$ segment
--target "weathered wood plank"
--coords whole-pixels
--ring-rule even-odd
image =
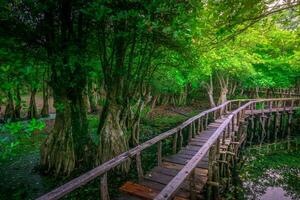
[[[154,199],[156,195],[157,195],[159,191],[157,191],[151,188],[138,184],[131,182],[127,181],[120,189],[121,191],[129,194],[133,194],[136,196],[140,197],[144,199],[150,200]],[[188,199],[180,197],[176,197],[173,199],[180,200],[186,200]]]

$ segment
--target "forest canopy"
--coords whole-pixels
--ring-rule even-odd
[[[60,1],[16,0],[1,0],[0,23],[0,103],[5,106],[4,121],[17,120],[23,117],[21,111],[25,109],[27,118],[36,118],[49,115],[49,99],[53,97],[56,114],[55,125],[41,148],[41,164],[47,172],[68,175],[77,167],[98,165],[140,143],[139,127],[141,116],[146,109],[165,104],[178,105],[185,105],[197,100],[200,93],[207,95],[212,107],[224,102],[229,98],[245,95],[245,91],[257,88],[291,88],[300,86],[300,22],[299,18],[300,4],[299,0],[249,0],[205,0],[201,1],[191,0],[154,0],[150,1],[130,0],[64,0]],[[97,141],[91,137],[87,117],[88,112],[99,114],[100,118],[96,133]],[[43,108],[38,112],[35,100],[37,93],[43,93]],[[31,98],[28,105],[24,105],[22,98],[25,94]],[[128,170],[130,163],[126,163],[122,168]]]

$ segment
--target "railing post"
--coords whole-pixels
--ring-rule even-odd
[[[175,133],[174,138],[173,136],[173,141],[172,148],[173,154],[176,154],[177,150],[177,143],[178,137],[178,133]]]
[[[136,155],[136,164],[138,176],[139,181],[142,181],[143,179],[143,175],[144,177],[143,172],[141,161],[141,155],[139,151]]]
[[[206,116],[205,121],[205,129],[207,129],[208,125],[208,113],[204,116]]]
[[[182,148],[183,144],[183,138],[182,131],[180,128],[179,135],[179,142],[180,150]]]
[[[202,115],[201,120],[201,127],[200,131],[201,133],[204,129],[204,118],[203,120],[204,117]]]
[[[159,167],[162,163],[162,141],[159,141],[157,144],[157,159],[158,165]]]
[[[108,190],[107,179],[107,173],[103,174],[100,178],[100,192],[101,200],[108,200],[110,199]]]
[[[201,118],[198,119],[197,128],[197,136],[201,131],[201,119],[200,121]]]
[[[232,128],[231,132],[234,132],[235,124],[235,120],[234,122],[235,116],[234,114],[232,118],[232,124],[231,122],[232,127],[230,128]]]
[[[195,170],[193,170],[190,176],[190,182],[189,180],[190,184],[190,198],[191,200],[195,200],[197,199],[196,194],[196,183]]]
[[[195,120],[192,124],[192,131],[193,129],[192,134],[192,138],[194,138],[195,137],[197,133],[196,126],[196,122]]]
[[[192,131],[193,127],[192,124],[193,123],[189,124],[189,132],[188,139],[190,142],[193,136],[193,129]]]

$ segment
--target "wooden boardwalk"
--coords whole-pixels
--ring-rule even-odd
[[[260,115],[260,119],[267,114],[287,113],[290,125],[293,111],[300,107],[300,98],[278,98],[280,99],[238,100],[227,101],[223,104],[205,111],[187,120],[178,126],[159,135],[121,154],[97,167],[42,196],[37,200],[59,199],[74,190],[84,185],[95,178],[100,177],[101,200],[110,200],[106,173],[130,159],[136,159],[136,168],[139,179],[138,183],[127,181],[119,188],[122,193],[118,200],[136,200],[145,199],[164,200],[175,199],[179,200],[196,199],[211,199],[216,198],[215,194],[218,194],[224,180],[229,179],[231,167],[238,153],[238,150],[244,142],[247,136],[247,124],[249,120],[246,120],[249,116]],[[142,151],[154,145],[157,145],[157,166],[152,169],[146,174],[143,173],[141,155]],[[173,154],[163,157],[162,152],[162,141],[171,139]],[[281,121],[277,116],[275,126],[277,129]],[[183,146],[183,139],[185,142],[186,146]],[[182,134],[188,134],[184,138]]]
[[[153,199],[177,174],[200,149],[205,143],[213,134],[226,118],[226,115],[221,117],[208,125],[207,130],[201,132],[193,138],[190,141],[187,146],[180,150],[177,154],[169,156],[164,158],[160,166],[153,168],[150,172],[145,175],[144,179],[139,183],[127,182],[119,189],[126,194],[119,199],[130,199],[134,197],[133,199]],[[206,153],[205,157],[199,162],[195,171],[195,180],[196,184],[195,186],[197,193],[198,200],[204,197],[203,196],[202,191],[208,180],[208,153]],[[183,184],[180,189],[177,193],[175,199],[190,199],[190,180],[186,180]],[[225,147],[223,144],[222,148],[226,149],[230,142],[227,140]]]
[[[138,183],[134,183],[129,181],[124,184],[120,189],[124,194],[120,199],[154,199],[161,191],[178,173],[195,155],[200,149],[209,139],[217,129],[225,120],[228,114],[216,120],[208,125],[207,130],[200,132],[193,138],[189,142],[187,146],[186,146],[176,154],[169,156],[165,157],[161,165],[154,168],[148,173],[145,176],[143,180]],[[197,199],[205,199],[203,192],[203,190],[208,180],[208,169],[209,165],[208,152],[205,156],[198,164],[195,173],[195,188],[197,192]],[[278,108],[255,110],[246,110],[244,118],[254,114],[271,113],[287,111],[291,111],[297,109],[296,107],[286,107],[284,108]],[[180,189],[176,194],[175,199],[190,199],[190,179],[185,180]],[[231,138],[227,137],[225,143],[220,145],[220,152],[227,152],[231,143]],[[238,127],[235,123],[235,131],[237,131]]]

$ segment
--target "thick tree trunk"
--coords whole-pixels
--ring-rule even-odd
[[[5,121],[10,120],[15,120],[15,112],[13,98],[11,93],[9,90],[8,95],[8,100],[5,108],[4,119]]]
[[[115,101],[114,103],[114,99],[109,100],[107,99],[101,114],[100,119],[98,130],[99,135],[100,139],[99,154],[99,162],[102,163],[124,152],[128,149],[128,140],[126,137],[124,130],[126,130],[125,126],[125,122],[121,118],[121,109]],[[126,163],[120,167],[122,170],[127,172],[129,169],[129,163]]]
[[[16,100],[15,111],[15,115],[16,119],[20,119],[21,117],[22,101],[20,92],[20,88],[18,87],[17,86],[16,93]]]
[[[31,91],[30,101],[29,104],[28,113],[27,115],[28,119],[36,118],[38,117],[37,114],[37,110],[35,98],[37,90],[38,89],[34,88]]]
[[[79,167],[84,164],[90,163],[92,161],[88,161],[89,155],[89,148],[88,125],[86,111],[86,104],[85,104],[81,94],[74,94],[71,98],[65,97],[55,97],[56,113],[56,117],[54,127],[41,147],[41,165],[45,168],[46,172],[52,172],[56,175],[61,174],[65,175],[69,175],[75,168],[75,167]]]

